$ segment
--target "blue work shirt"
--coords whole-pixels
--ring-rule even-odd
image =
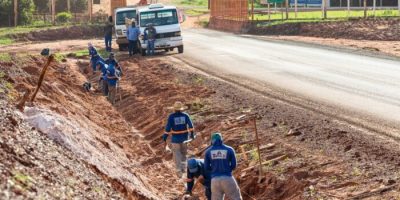
[[[140,29],[138,27],[134,27],[130,26],[127,30],[126,35],[127,35],[127,39],[133,41],[137,41],[140,34]]]
[[[194,178],[199,178],[199,176],[203,176],[204,177],[204,181],[202,184],[206,187],[211,188],[211,172],[205,169],[204,162],[204,160],[202,159],[196,159],[198,164],[198,169],[196,173],[191,173],[188,169],[187,172],[187,177],[188,179],[192,179],[192,181],[188,182],[187,183],[187,191],[191,192],[193,188],[194,184]]]
[[[109,65],[107,69],[107,80],[109,85],[111,86],[115,86],[117,85],[118,79],[115,74],[115,70],[116,71],[114,66],[113,65]]]
[[[192,121],[188,114],[183,112],[177,112],[170,114],[168,118],[167,123],[165,130],[166,134],[172,134],[171,142],[174,143],[182,143],[187,140],[188,140],[189,132],[193,132],[193,126]]]
[[[235,152],[233,148],[224,144],[223,144],[222,140],[218,139],[217,139],[212,146],[208,149],[207,150],[205,154],[205,169],[211,171],[211,176],[212,178],[220,176],[232,176],[232,172],[236,167],[237,163],[236,162],[236,157]]]
[[[100,69],[102,73],[102,76],[101,76],[103,80],[107,80],[107,71],[108,65],[101,61],[98,61],[99,66],[100,64]]]

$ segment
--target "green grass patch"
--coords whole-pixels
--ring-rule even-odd
[[[359,18],[364,17],[364,11],[360,10],[347,12],[348,11],[327,11],[327,18],[330,19],[340,19],[355,18]],[[323,20],[322,17],[322,12],[320,11],[310,11],[308,12],[298,12],[297,15],[297,19],[300,20],[313,20],[318,21]],[[399,14],[397,10],[376,10],[375,15],[375,17],[392,17],[399,16]],[[276,20],[281,19],[286,17],[286,13],[282,13],[284,14],[280,13],[275,13],[270,15],[270,19],[272,20]],[[255,14],[254,18],[256,19],[254,20],[268,20],[268,14]],[[289,19],[293,20],[296,19],[295,12],[289,12]],[[369,10],[367,13],[368,18],[369,17],[374,17],[373,11]]]
[[[184,5],[185,6],[200,6],[207,7],[208,5],[208,0],[174,0],[173,3],[174,4],[178,6]]]
[[[64,54],[59,53],[55,53],[54,55],[54,59],[58,62],[62,62],[66,57],[66,55]]]
[[[10,62],[12,59],[10,54],[8,53],[0,53],[0,61],[5,62]]]
[[[1,37],[0,40],[0,45],[9,45],[13,43],[15,41],[13,39],[6,37]]]
[[[74,52],[69,53],[65,56],[72,57],[81,58],[85,57],[89,57],[89,53],[88,49],[81,49],[83,50],[78,50]],[[108,52],[104,49],[97,49],[98,54],[103,58],[108,58],[109,56],[109,52]]]
[[[189,16],[197,16],[209,13],[209,10],[206,8],[195,8],[193,9],[189,9],[185,10],[185,14]]]

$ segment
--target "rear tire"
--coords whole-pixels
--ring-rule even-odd
[[[184,51],[183,44],[182,46],[178,46],[178,53],[183,53]]]

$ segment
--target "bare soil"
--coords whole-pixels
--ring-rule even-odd
[[[398,41],[400,38],[400,20],[391,18],[387,19],[379,18],[377,19],[364,19],[344,21],[320,22],[309,22],[289,23],[265,27],[252,27],[249,31],[249,33],[259,35],[291,35],[306,36],[328,38],[341,38],[345,39],[368,40],[391,41]]]
[[[353,127],[314,112],[291,105],[203,73],[175,59],[169,58],[170,54],[161,54],[157,57],[140,57],[128,58],[125,53],[116,53],[125,71],[115,107],[111,105],[96,89],[99,74],[93,75],[88,68],[88,59],[69,58],[63,63],[53,63],[46,75],[42,88],[33,105],[27,105],[26,110],[37,109],[51,118],[63,119],[54,125],[62,130],[54,135],[46,129],[33,130],[31,123],[27,124],[26,112],[18,114],[9,104],[15,104],[25,90],[32,90],[36,83],[45,58],[29,55],[37,51],[18,53],[14,48],[11,62],[1,62],[0,67],[5,79],[15,87],[16,97],[2,104],[1,130],[7,132],[0,137],[1,177],[0,187],[7,192],[9,199],[52,195],[70,188],[71,197],[110,199],[180,199],[184,190],[184,182],[175,175],[170,153],[165,153],[161,137],[167,115],[172,111],[167,108],[177,100],[183,101],[189,107],[187,111],[193,118],[198,136],[189,146],[190,154],[201,156],[209,144],[211,132],[221,131],[225,142],[235,148],[238,155],[239,165],[235,173],[245,199],[395,199],[399,198],[398,190],[400,159],[399,142],[391,139]],[[262,177],[258,166],[254,122],[255,115],[261,145]],[[20,171],[35,180],[34,189],[30,189],[24,181],[20,181],[15,170]],[[88,80],[93,84],[92,92],[85,92],[81,85]],[[55,42],[47,44],[66,51],[70,49]],[[22,191],[9,186],[9,180],[19,183]],[[203,191],[198,187],[195,192],[203,200]],[[33,43],[28,49],[37,49]],[[75,48],[87,41],[80,41]],[[55,151],[59,159],[53,157]],[[28,134],[19,136],[18,132]]]

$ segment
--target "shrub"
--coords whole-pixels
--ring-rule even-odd
[[[56,17],[56,21],[59,23],[65,23],[70,22],[70,21],[72,18],[72,14],[68,12],[61,12],[57,14]]]

